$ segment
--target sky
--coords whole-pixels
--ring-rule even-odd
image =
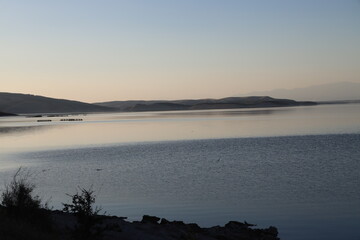
[[[360,82],[360,0],[163,0],[133,0],[129,1],[115,0],[0,0],[0,92],[24,93],[91,102],[118,100],[153,99],[221,98],[254,91],[261,91],[282,88],[294,88],[343,81]]]

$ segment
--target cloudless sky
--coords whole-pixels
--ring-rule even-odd
[[[280,88],[291,88],[342,81],[360,82],[360,1],[356,0],[174,0],[133,0],[129,1],[113,0],[0,0],[0,92],[19,92],[91,102],[136,99],[175,99],[211,97],[216,98],[225,97],[253,91]]]

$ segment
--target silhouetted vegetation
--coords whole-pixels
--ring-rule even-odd
[[[38,195],[33,196],[33,192],[36,186],[28,181],[29,174],[24,172],[19,168],[13,177],[13,179],[10,183],[5,186],[5,191],[1,195],[1,204],[6,207],[8,212],[13,215],[17,215],[22,214],[29,211],[38,210],[41,205],[41,201]]]
[[[1,239],[15,239],[13,240],[22,239],[56,239],[52,227],[51,219],[48,213],[47,204],[42,204],[41,200],[38,196],[34,194],[35,185],[28,180],[30,174],[19,167],[12,180],[9,184],[5,184],[5,189],[1,195],[0,220],[0,233]]]
[[[101,219],[98,215],[102,208],[94,207],[93,205],[95,202],[95,196],[94,192],[92,188],[88,189],[78,187],[80,191],[73,195],[69,195],[72,199],[72,204],[67,204],[63,203],[64,208],[63,209],[64,212],[70,213],[74,214],[77,218],[78,223],[75,227],[73,231],[73,235],[75,239],[98,239],[102,237],[102,233],[105,229],[99,225],[102,223]]]
[[[67,195],[71,197],[71,203],[63,204],[64,208],[63,211],[52,211],[48,209],[47,204],[43,204],[39,196],[34,194],[35,185],[30,181],[28,172],[24,171],[20,168],[14,175],[12,181],[6,185],[0,197],[0,240],[68,240],[72,239],[79,240],[97,240],[103,238],[108,240],[119,239],[157,239],[161,240],[170,239],[186,240],[195,239],[220,239],[231,240],[235,239],[252,240],[279,240],[278,236],[278,230],[274,227],[270,227],[266,229],[251,229],[253,225],[246,223],[234,222],[230,222],[223,227],[202,228],[195,224],[186,224],[180,221],[169,221],[165,219],[161,219],[157,217],[144,215],[142,222],[136,222],[131,223],[124,221],[124,218],[104,216],[99,214],[100,208],[94,207],[95,199],[95,195],[92,189],[79,188],[75,195]]]

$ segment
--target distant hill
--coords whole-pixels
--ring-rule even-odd
[[[141,100],[137,101],[114,101],[110,102],[94,103],[97,105],[105,107],[109,107],[118,109],[120,111],[158,111],[181,110],[192,110],[215,109],[223,109],[246,108],[274,107],[296,106],[305,105],[315,105],[315,102],[298,102],[293,100],[285,99],[277,99],[266,96],[254,96],[250,97],[232,97],[220,99],[210,99],[188,100],[182,100],[166,101],[162,100],[156,101],[145,101]]]
[[[101,106],[80,102],[61,99],[57,99],[27,94],[9,93],[0,92],[0,111],[10,113],[17,114],[40,113],[71,113],[94,112],[106,112],[115,110],[108,107]]]
[[[354,100],[360,100],[360,83],[350,82],[339,82],[333,83],[320,85],[316,85],[303,88],[289,89],[277,89],[269,91],[262,91],[252,92],[244,94],[240,94],[237,96],[256,95],[262,95],[271,96],[277,98],[287,98],[296,100],[301,101],[307,100],[308,101],[331,101]]]

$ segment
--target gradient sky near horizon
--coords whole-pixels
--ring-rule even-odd
[[[360,82],[360,0],[354,0],[150,0],[74,0],[51,1],[47,0],[0,0],[0,92],[12,92],[25,93],[90,102],[137,99],[175,99],[211,97],[215,98],[231,96],[248,92],[281,88],[293,88],[342,81]]]

